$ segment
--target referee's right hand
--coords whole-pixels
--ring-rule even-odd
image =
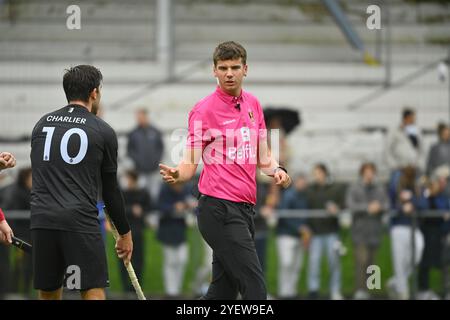
[[[169,184],[173,184],[177,182],[178,182],[179,176],[180,176],[179,169],[177,168],[170,167],[163,164],[161,164],[159,165],[160,169],[160,174],[161,174],[164,181]]]
[[[125,264],[128,264],[131,260],[133,248],[133,244],[131,231],[129,231],[129,232],[123,235],[121,235],[117,238],[115,247],[117,254],[119,258],[124,260]]]

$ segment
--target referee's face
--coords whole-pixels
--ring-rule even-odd
[[[237,96],[240,94],[242,85],[243,78],[247,75],[247,65],[243,65],[241,58],[233,60],[219,60],[214,68],[214,76],[218,79],[219,85],[224,91],[232,95]]]

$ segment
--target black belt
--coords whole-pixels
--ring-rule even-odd
[[[203,194],[202,194],[199,192],[197,199],[199,200],[203,197],[207,197],[220,200],[232,202],[232,203],[246,207],[248,209],[253,209],[255,207],[252,203],[244,202],[237,202],[225,199],[223,199],[207,195]]]

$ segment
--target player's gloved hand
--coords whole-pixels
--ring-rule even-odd
[[[11,168],[13,168],[16,164],[16,160],[14,156],[11,153],[7,152],[1,152],[0,155],[0,170]]]
[[[131,231],[123,235],[120,235],[116,242],[115,248],[118,256],[119,258],[124,260],[125,264],[127,264],[131,261],[133,248],[133,244]]]
[[[171,184],[177,183],[179,178],[179,169],[177,168],[170,167],[163,164],[161,164],[159,165],[160,169],[160,173],[162,176],[162,178],[166,183]]]
[[[0,222],[0,242],[2,242],[6,244],[11,244],[12,242],[12,238],[14,235],[12,230],[8,224],[6,220],[4,220]]]

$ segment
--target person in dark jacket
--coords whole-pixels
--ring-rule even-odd
[[[261,265],[264,274],[266,274],[267,241],[269,232],[267,221],[269,218],[273,216],[273,212],[274,206],[270,205],[273,203],[271,196],[271,192],[275,186],[273,186],[269,183],[261,181],[257,181],[257,201],[255,207],[255,211],[256,213],[254,217],[255,233],[255,244],[257,255]]]
[[[149,214],[152,209],[152,203],[149,195],[146,189],[138,187],[138,176],[137,172],[131,170],[126,172],[127,187],[123,192],[126,214],[132,231],[134,250],[133,249],[132,263],[137,276],[143,286],[143,277],[144,257],[145,245],[144,236],[146,216]],[[132,292],[134,291],[127,272],[123,262],[119,259],[121,274],[122,284],[125,291]]]
[[[158,240],[162,242],[164,261],[163,272],[165,292],[167,298],[172,299],[179,298],[181,293],[185,269],[188,258],[188,247],[186,241],[187,224],[185,218],[187,210],[193,209],[193,201],[191,197],[191,186],[188,184],[180,184],[170,185],[162,185],[159,199],[159,211],[160,217],[157,235]]]
[[[448,175],[448,170],[442,170],[438,169],[432,175],[430,180],[421,195],[421,209],[423,210],[420,221],[420,228],[424,237],[424,247],[423,256],[419,265],[418,280],[418,287],[419,291],[417,295],[417,299],[424,300],[434,300],[439,299],[438,295],[430,289],[429,281],[430,269],[435,268],[443,271],[444,287],[444,291],[446,291],[445,282],[446,273],[445,272],[445,250],[446,224],[445,216],[427,217],[428,210],[444,210],[450,213],[450,199]]]
[[[370,163],[363,163],[359,172],[360,177],[359,181],[350,186],[347,192],[346,201],[347,207],[352,213],[353,218],[351,231],[355,258],[355,275],[356,291],[354,297],[356,299],[368,299],[369,295],[367,291],[367,267],[374,264],[376,254],[381,241],[383,231],[382,218],[382,213],[389,208],[389,204],[387,194],[385,188],[376,181],[376,165]]]
[[[310,233],[309,229],[306,224],[306,218],[279,217],[276,229],[276,238],[278,261],[278,297],[281,299],[294,299],[298,298],[297,288],[303,262],[304,252],[308,247],[309,243]],[[284,192],[278,209],[288,209],[292,210],[299,209],[304,210],[308,208],[306,191],[307,185],[307,181],[304,176],[299,174],[294,180],[294,186]]]
[[[5,200],[4,209],[9,211],[14,210],[30,210],[30,204],[32,180],[31,168],[24,168],[19,171],[16,184],[12,185],[5,196]],[[31,255],[26,254],[20,250],[16,250],[14,257],[11,284],[11,292],[22,292],[27,295],[30,294],[32,283],[32,262]],[[16,236],[30,243],[31,234],[30,233],[30,221],[27,219],[11,220],[10,222]]]
[[[307,223],[311,227],[312,235],[309,258],[308,275],[308,281],[309,299],[317,299],[320,286],[320,277],[322,250],[325,250],[328,258],[329,270],[331,274],[330,283],[330,297],[334,300],[339,300],[343,298],[341,294],[341,278],[340,251],[342,244],[339,238],[339,226],[337,216],[344,204],[344,196],[341,189],[337,185],[331,181],[328,169],[324,164],[316,164],[313,171],[314,183],[308,188],[307,195],[307,200],[309,209],[318,209],[325,210],[329,216],[324,218],[309,218]]]
[[[137,171],[141,179],[145,180],[145,185],[153,201],[159,196],[160,180],[158,167],[163,155],[164,149],[164,145],[161,132],[157,128],[150,124],[149,118],[146,109],[139,109],[136,114],[137,122],[138,126],[129,133],[127,149],[128,155],[134,163],[135,170]]]
[[[439,141],[431,147],[428,154],[426,170],[427,175],[430,176],[435,170],[437,168],[444,165],[450,167],[450,129],[448,125],[440,122],[437,129],[438,133]]]

